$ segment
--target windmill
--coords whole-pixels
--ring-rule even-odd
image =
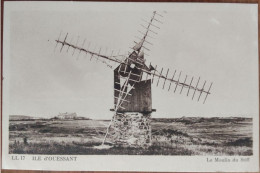
[[[84,48],[85,40],[83,41],[82,45],[78,46],[79,36],[75,44],[72,43],[72,37],[70,42],[67,41],[68,35],[67,32],[61,40],[62,32],[56,40],[55,50],[57,46],[61,44],[60,53],[66,45],[67,53],[69,49],[73,49],[73,56],[76,50],[79,52],[78,57],[82,53],[90,56],[90,60],[94,59],[103,63],[108,67],[114,70],[114,108],[112,110],[114,114],[106,130],[102,145],[104,145],[107,139],[108,135],[110,135],[114,145],[127,146],[146,147],[151,145],[152,134],[151,133],[151,113],[156,110],[152,108],[151,85],[154,84],[157,86],[162,82],[162,88],[175,93],[180,86],[180,94],[185,91],[185,96],[190,96],[193,101],[194,97],[198,102],[204,95],[203,104],[204,104],[210,92],[213,83],[207,84],[206,79],[203,83],[203,85],[200,89],[199,84],[202,78],[188,77],[186,74],[184,80],[181,80],[182,72],[178,72],[175,70],[171,76],[168,68],[164,73],[164,69],[152,64],[147,65],[145,57],[146,53],[149,49],[147,45],[152,45],[148,38],[152,38],[152,34],[157,34],[156,30],[160,29],[159,25],[163,23],[160,18],[164,17],[155,10],[149,20],[142,20],[146,23],[141,25],[144,29],[144,31],[138,31],[141,33],[141,37],[137,37],[139,40],[134,42],[135,44],[127,55],[123,54],[121,56],[118,52],[115,56],[113,50],[110,56],[101,53],[101,48],[97,50],[90,50],[88,44],[88,48]],[[117,65],[114,69],[111,62]]]

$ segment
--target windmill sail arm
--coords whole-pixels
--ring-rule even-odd
[[[203,89],[204,88],[198,88],[196,85],[196,87],[191,85],[184,82],[180,82],[179,80],[172,79],[165,76],[159,73],[158,72],[158,71],[153,72],[142,68],[140,68],[138,69],[143,71],[142,72],[146,73],[151,76],[153,75],[157,77],[165,80],[175,84],[178,86],[183,86],[181,87],[192,89],[198,91],[202,93],[211,94],[210,92]]]
[[[100,54],[93,51],[88,50],[77,46],[69,43],[65,41],[55,40],[57,44],[59,43],[63,45],[64,47],[65,45],[73,48],[77,50],[82,51],[86,53],[88,53],[94,56],[97,56],[111,61],[121,64],[119,63],[124,63],[118,59],[114,58],[111,58],[116,56],[113,56],[111,57]]]
[[[151,37],[152,38],[149,34],[149,32],[155,34],[157,34],[157,32],[153,31],[151,28],[151,26],[155,26],[153,27],[161,29],[152,23],[154,22],[152,21],[158,21],[156,22],[163,23],[161,22],[157,19],[155,17],[156,15],[160,15],[155,11],[154,10],[153,15],[150,20],[145,23],[149,24],[147,26],[141,25],[145,30],[145,32],[137,31],[139,32],[143,35],[142,40],[141,38],[140,42],[134,42],[137,44],[132,48],[135,50],[139,52],[141,48],[143,48],[149,51],[149,49],[144,46],[145,41],[146,42],[150,44],[152,44],[147,41],[147,37]]]

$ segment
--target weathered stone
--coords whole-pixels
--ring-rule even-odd
[[[115,132],[113,136],[113,139],[116,146],[131,147],[147,147],[151,145],[151,138],[150,140],[151,134],[151,126],[150,122],[151,122],[150,118],[150,114],[145,114],[133,112],[125,112],[124,114],[114,115],[116,116],[113,121],[111,128]]]

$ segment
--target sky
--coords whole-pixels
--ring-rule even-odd
[[[49,117],[54,116],[61,112],[75,112],[80,116],[101,119],[109,119],[113,116],[109,109],[113,108],[113,71],[104,64],[95,60],[90,61],[90,56],[82,53],[78,56],[78,52],[73,53],[72,49],[66,52],[67,46],[59,53],[60,46],[55,49],[55,41],[62,30],[62,39],[68,31],[68,42],[72,37],[74,44],[79,35],[79,45],[86,39],[85,49],[91,41],[89,49],[102,48],[102,54],[110,55],[111,51],[123,53],[130,51],[137,36],[141,36],[138,31],[145,31],[139,24],[145,24],[141,19],[148,19],[152,16],[152,12],[156,10],[163,15],[163,24],[158,24],[160,29],[153,29],[159,34],[153,35],[154,39],[148,39],[154,45],[147,45],[151,51],[145,51],[150,56],[145,56],[147,62],[165,69],[170,68],[169,77],[173,74],[174,70],[182,71],[182,81],[186,74],[195,78],[201,77],[202,81],[207,80],[206,90],[210,82],[213,82],[213,86],[205,104],[201,103],[205,96],[199,102],[186,96],[187,91],[180,94],[180,86],[176,93],[162,89],[162,80],[158,87],[152,84],[152,105],[156,112],[152,113],[153,117],[162,118],[166,117],[199,116],[211,117],[218,116],[240,116],[249,117],[258,116],[258,60],[257,5],[251,4],[241,4],[159,3],[127,3],[63,2],[5,2],[4,35],[4,74],[3,108],[10,115],[28,115],[42,117]]]

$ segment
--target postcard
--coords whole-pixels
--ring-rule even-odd
[[[151,171],[174,172],[259,172],[259,116],[258,17],[258,4],[218,3],[150,3],[124,2],[57,2],[9,1],[4,3],[3,30],[2,121],[2,161],[3,169],[77,171]]]

